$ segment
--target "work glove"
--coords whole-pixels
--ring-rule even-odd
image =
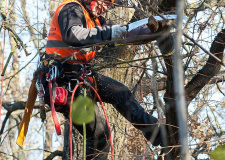
[[[121,39],[125,37],[127,33],[127,26],[121,25],[113,25],[111,28],[111,40]]]
[[[150,29],[152,33],[161,32],[163,32],[167,30],[169,26],[164,22],[166,21],[160,20],[162,21],[158,21],[152,16],[150,16],[148,20],[148,24],[147,25],[149,29]]]

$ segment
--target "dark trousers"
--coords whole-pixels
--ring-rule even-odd
[[[118,111],[121,114],[130,122],[135,125],[134,127],[142,131],[147,139],[150,140],[152,134],[157,125],[148,125],[157,123],[157,119],[145,112],[144,108],[140,105],[138,103],[129,89],[123,84],[118,81],[95,72],[94,75],[96,82],[97,86],[97,90],[103,102],[109,103],[113,105]],[[104,118],[96,112],[95,114],[96,116],[95,121],[87,125],[87,129],[89,130],[88,140],[87,144],[88,154],[94,154],[87,159],[92,158],[98,153],[94,150],[99,150],[103,152],[97,157],[94,158],[103,160],[107,158],[107,153],[110,147],[109,140],[107,140],[108,136],[108,130],[106,125],[105,118]],[[161,137],[159,131],[152,145],[159,145],[161,142]],[[79,130],[82,132],[82,126]]]
[[[158,131],[156,137],[151,144],[155,145],[159,145],[161,142],[160,130],[158,129],[157,120],[156,118],[152,116],[145,112],[144,108],[140,105],[139,105],[137,101],[129,89],[123,84],[113,79],[100,74],[94,71],[93,75],[96,81],[97,89],[98,93],[100,96],[103,102],[109,103],[113,105],[118,111],[121,114],[130,122],[134,125],[134,127],[142,131],[145,136],[147,140],[150,140],[153,132],[156,128]],[[99,110],[98,107],[95,107],[95,120],[92,122],[86,125],[87,133],[87,159],[92,159],[92,158],[96,159],[103,160],[107,159],[107,154],[110,148],[108,130],[105,119],[103,115],[99,114]],[[63,113],[67,118],[69,109],[69,103],[65,106],[56,106],[56,110]],[[77,130],[82,134],[83,132],[83,126],[76,125],[74,124]],[[46,93],[45,100],[49,105],[49,97]],[[70,96],[67,101],[70,102]],[[148,125],[152,123],[154,125]],[[93,96],[94,98],[94,93]]]

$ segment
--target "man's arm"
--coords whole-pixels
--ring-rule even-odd
[[[64,6],[60,12],[59,15],[58,20],[62,35],[64,41],[68,44],[72,46],[78,47],[88,45],[94,44],[108,40],[115,39],[113,39],[112,32],[113,25],[116,26],[119,26],[112,23],[108,24],[103,17],[99,17],[101,22],[102,22],[102,27],[97,27],[89,29],[87,27],[86,20],[82,8],[78,3],[74,2],[75,3],[70,3]],[[138,28],[129,32],[125,37],[126,38],[133,38],[135,43],[136,42],[134,37],[151,34],[151,32],[149,28]],[[144,43],[155,40],[155,38],[152,37],[147,39],[139,43]],[[122,34],[122,32],[113,32],[113,33],[118,34]],[[117,36],[121,38],[121,35]]]
[[[106,40],[110,40],[111,38],[111,27],[106,25],[105,25],[101,27],[96,27],[89,29],[87,27],[86,20],[83,11],[82,7],[77,3],[73,2],[75,3],[70,3],[65,5],[60,12],[58,17],[58,21],[63,39],[66,43],[74,47],[88,45],[98,43]]]
[[[150,29],[146,27],[147,28],[144,27],[142,28],[138,28],[134,29],[127,33],[126,38],[131,38],[135,36],[138,36],[147,35],[151,34],[151,30]]]

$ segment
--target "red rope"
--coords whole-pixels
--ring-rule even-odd
[[[94,91],[98,98],[101,104],[103,111],[105,115],[105,117],[107,124],[109,135],[111,148],[112,160],[114,160],[113,144],[111,134],[109,123],[105,109],[102,101],[99,95],[95,89],[94,87],[90,86],[93,91]],[[78,87],[78,86],[83,84],[83,82],[81,82],[77,84],[74,89],[71,97],[70,110],[70,159],[72,160],[72,106],[74,95]]]
[[[72,160],[72,105],[74,97],[74,95],[76,91],[79,86],[80,85],[84,83],[82,82],[81,82],[77,84],[74,89],[72,93],[70,107],[70,160]]]
[[[105,109],[102,101],[98,93],[94,88],[95,87],[90,86],[97,96],[102,106],[103,111],[105,115],[105,117],[107,124],[109,135],[110,139],[111,151],[112,156],[112,160],[114,160],[114,159],[113,144],[111,134],[109,123]]]

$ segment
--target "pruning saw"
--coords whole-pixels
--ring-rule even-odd
[[[148,23],[148,19],[150,18],[144,18],[146,19],[142,19],[135,22],[131,23],[127,25],[128,27],[128,32],[140,26],[144,25]],[[163,15],[164,18],[168,20],[173,20],[177,18],[177,15]],[[164,20],[161,16],[153,16],[155,20],[159,21]],[[183,16],[183,19],[187,20],[185,19],[187,19],[186,16]]]

